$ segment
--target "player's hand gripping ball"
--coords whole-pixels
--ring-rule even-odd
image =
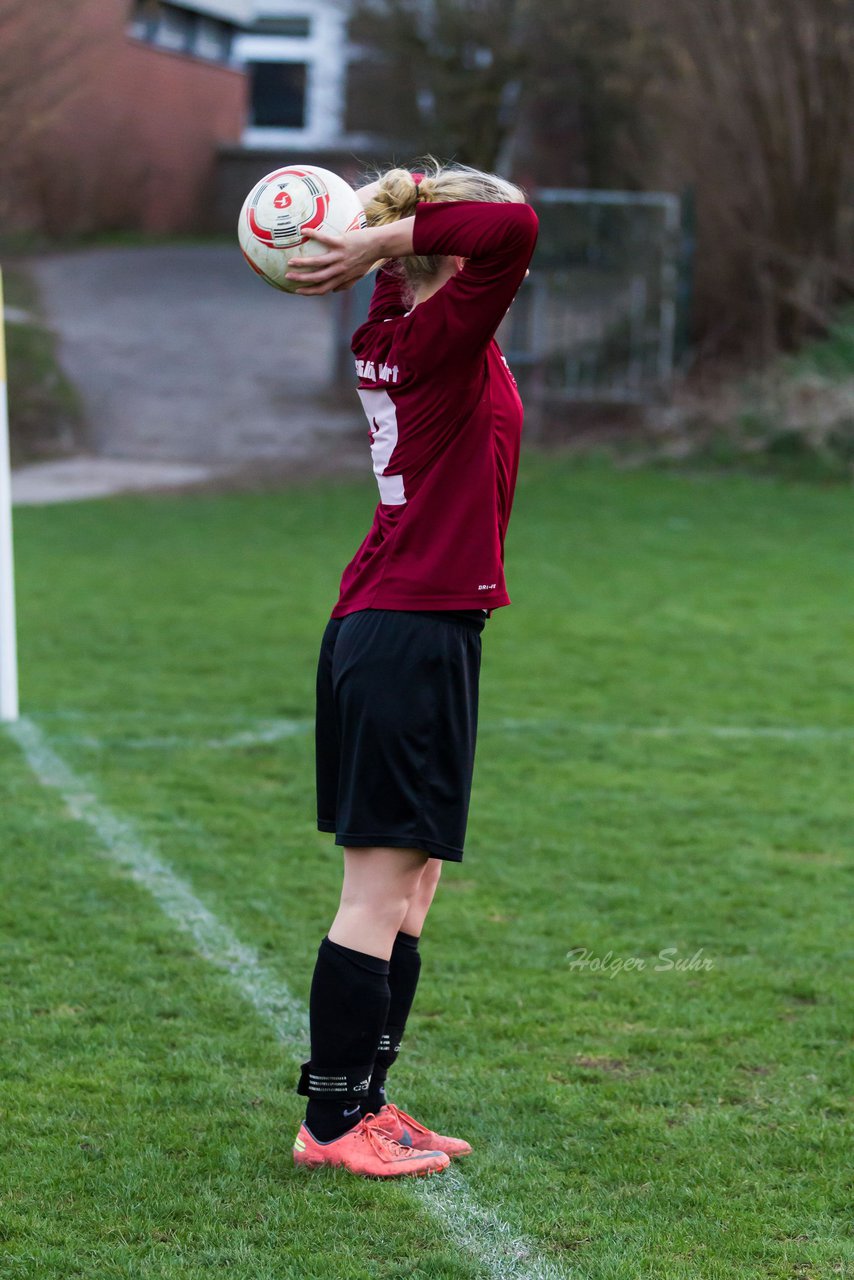
[[[252,270],[274,287],[294,294],[302,282],[285,278],[290,257],[327,253],[329,247],[304,234],[309,229],[336,236],[366,225],[362,204],[352,188],[336,174],[323,168],[297,163],[268,174],[255,185],[246,198],[239,217],[238,236],[241,249]]]

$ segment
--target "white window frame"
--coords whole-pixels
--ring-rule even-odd
[[[311,21],[310,36],[304,37],[242,33],[237,36],[233,50],[235,59],[241,63],[260,62],[297,63],[306,65],[305,125],[301,128],[287,128],[247,124],[242,137],[243,145],[249,148],[276,148],[291,145],[325,147],[339,143],[343,132],[346,61],[346,14],[336,6],[326,7],[308,3],[300,5],[276,5],[276,15],[308,16]]]

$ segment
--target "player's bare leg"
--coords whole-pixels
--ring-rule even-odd
[[[442,859],[430,857],[423,868],[418,883],[403,921],[399,930],[411,936],[420,937],[424,923],[435,894],[444,863]]]
[[[339,908],[327,935],[331,942],[389,960],[395,937],[416,898],[424,871],[431,861],[422,849],[376,848],[344,848],[344,877]]]
[[[308,1098],[307,1115],[294,1143],[294,1163],[305,1166],[339,1165],[363,1176],[389,1177],[431,1173],[447,1167],[449,1158],[446,1152],[397,1143],[373,1113],[362,1115],[361,1102],[367,1091],[390,1006],[389,961],[398,932],[417,890],[427,855],[420,850],[375,847],[344,849],[345,874],[338,912],[326,938],[322,940],[312,983],[310,1003],[311,1059],[303,1065],[299,1091]]]
[[[399,1108],[386,1097],[385,1084],[388,1070],[397,1058],[407,1018],[415,995],[421,964],[418,942],[441,875],[443,860],[431,857],[424,865],[391,951],[389,981],[391,995],[388,1020],[381,1039],[373,1070],[369,1094],[363,1106],[363,1115],[375,1114],[388,1134],[401,1144],[420,1151],[435,1150],[442,1151],[450,1157],[468,1154],[472,1148],[465,1140],[436,1133]]]

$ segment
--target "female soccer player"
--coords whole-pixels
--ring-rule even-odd
[[[344,848],[344,877],[339,909],[319,948],[310,994],[311,1059],[303,1065],[297,1091],[308,1098],[306,1117],[295,1140],[294,1159],[299,1166],[340,1165],[359,1175],[386,1176],[433,1173],[472,1149],[466,1141],[436,1134],[385,1099],[386,1074],[396,1059],[420,973],[419,937],[445,861],[462,861],[474,760],[482,630],[493,609],[510,603],[503,572],[504,544],[518,467],[522,412],[516,384],[493,336],[528,269],[538,221],[519,188],[494,175],[461,166],[435,167],[422,175],[395,168],[360,192],[369,227],[337,237],[312,233],[327,251],[293,260],[288,274],[307,296],[347,288],[381,260],[367,320],[353,337],[359,395],[366,413],[379,498],[371,529],[343,574],[340,592],[322,641],[318,668],[316,734],[318,826]]]

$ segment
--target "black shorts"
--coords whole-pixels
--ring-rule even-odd
[[[365,609],[329,621],[322,640],[317,677],[316,743],[318,829],[336,834],[335,844],[352,847],[379,846],[419,848],[434,857],[458,862],[462,860],[475,753],[482,632],[486,617],[481,610],[431,612]]]

